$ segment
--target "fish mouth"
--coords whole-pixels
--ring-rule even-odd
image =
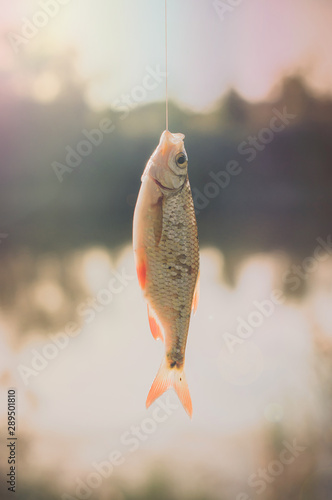
[[[176,144],[183,142],[184,138],[185,138],[184,134],[180,133],[172,133],[168,130],[165,130],[162,134],[160,140],[160,150],[163,156],[164,156],[169,149]]]

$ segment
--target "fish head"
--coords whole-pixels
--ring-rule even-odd
[[[166,194],[171,191],[177,190],[182,187],[187,177],[188,159],[184,144],[184,135],[180,133],[172,133],[167,130],[165,130],[162,134],[158,145],[151,157],[147,165],[147,172],[156,182],[162,191]]]

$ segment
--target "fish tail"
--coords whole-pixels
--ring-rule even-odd
[[[184,364],[180,367],[175,366],[172,368],[166,358],[165,358],[162,363],[150,389],[146,402],[146,406],[147,408],[159,397],[172,386],[174,388],[185,410],[190,417],[192,417],[192,403],[186,378],[184,371]]]

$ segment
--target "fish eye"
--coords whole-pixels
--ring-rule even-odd
[[[184,153],[180,153],[176,156],[175,161],[176,159],[176,163],[180,168],[184,168],[186,166],[187,162],[187,158],[185,154]]]

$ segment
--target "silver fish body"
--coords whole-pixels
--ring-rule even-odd
[[[135,210],[133,228],[133,239],[136,265],[139,282],[147,302],[150,326],[153,336],[165,340],[165,357],[147,399],[147,407],[169,387],[174,387],[186,411],[191,415],[192,409],[190,396],[184,372],[185,351],[192,308],[197,308],[199,265],[199,250],[197,228],[194,206],[187,171],[187,157],[184,147],[182,134],[175,134],[165,131],[162,135],[158,146],[148,163],[142,177],[142,183]]]

